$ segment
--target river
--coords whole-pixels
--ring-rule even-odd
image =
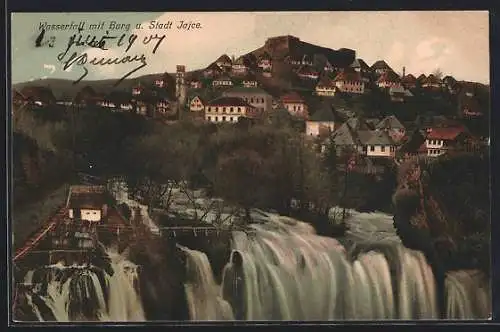
[[[251,225],[253,232],[234,231],[232,237],[230,258],[223,270],[221,284],[217,283],[206,253],[178,245],[186,258],[186,278],[184,289],[190,321],[246,320],[251,321],[275,320],[280,321],[321,321],[417,319],[438,319],[440,315],[436,284],[433,272],[422,253],[403,247],[392,224],[392,216],[382,213],[362,213],[350,210],[347,222],[350,228],[344,240],[318,236],[310,224],[273,213],[254,210],[251,215],[257,222]],[[112,276],[87,266],[45,266],[28,273],[24,282],[38,285],[25,297],[38,321],[111,321],[116,322],[145,321],[146,317],[141,289],[137,285],[141,274],[135,263],[124,254],[119,254],[108,248],[114,272]],[[446,278],[444,316],[448,319],[486,319],[491,311],[491,292],[489,284],[480,271],[450,271]],[[130,199],[121,184],[112,188],[118,201],[139,207],[145,223],[155,235],[159,233],[158,227],[147,214],[147,208]],[[186,211],[193,210],[177,191],[174,208]],[[208,200],[200,196],[196,200],[201,205],[208,206]],[[208,218],[215,218],[213,213],[207,213]],[[359,246],[365,248],[353,254]]]

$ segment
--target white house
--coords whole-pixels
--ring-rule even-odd
[[[97,105],[106,108],[116,108],[116,104],[113,102],[109,100],[103,99],[105,100],[100,100],[96,102]]]
[[[346,93],[363,94],[365,90],[364,87],[364,82],[361,76],[358,72],[352,71],[342,71],[335,77],[334,81],[337,88],[341,91]]]
[[[220,56],[215,62],[220,68],[224,70],[228,70],[231,69],[232,65],[232,62],[230,58],[227,54],[224,54]]]
[[[316,95],[320,96],[331,97],[335,96],[336,93],[338,89],[335,83],[335,82],[327,77],[323,77],[318,83],[315,88]]]
[[[270,55],[266,52],[264,52],[260,57],[259,59],[258,66],[260,68],[264,71],[268,71],[268,72],[272,70],[272,60]]]
[[[234,123],[238,122],[240,118],[244,117],[249,118],[253,118],[258,116],[258,113],[256,109],[242,99],[237,97],[221,97],[216,99],[209,102],[205,107],[205,119],[207,122],[218,123]]]
[[[401,85],[401,80],[397,74],[395,72],[391,71],[385,71],[379,78],[376,83],[379,88],[383,88],[400,87]]]
[[[432,128],[428,129],[428,133],[426,138],[425,145],[427,151],[427,155],[431,157],[436,157],[446,153],[451,149],[455,147],[460,140],[459,137],[467,137],[468,135],[463,127],[456,126],[458,127],[444,127]]]
[[[254,107],[257,110],[261,112],[270,111],[272,108],[272,96],[264,90],[260,88],[252,87],[235,87],[224,91],[222,94],[225,97],[235,97],[243,99],[247,103]]]
[[[442,82],[439,78],[432,74],[430,74],[421,84],[422,88],[433,89],[438,89],[442,87]]]
[[[199,112],[204,110],[204,103],[200,96],[197,95],[192,98],[191,99],[189,103],[189,110],[192,112]]]
[[[306,135],[315,137],[319,136],[323,134],[327,135],[333,133],[335,129],[336,121],[335,111],[331,105],[327,103],[323,103],[320,108],[316,110],[310,118],[310,119],[306,121]]]
[[[107,216],[108,205],[106,203],[106,191],[104,186],[71,186],[68,196],[66,206],[68,210],[68,215],[71,220],[81,220],[93,222],[100,222],[103,218]]]
[[[120,110],[131,111],[133,109],[133,105],[129,102],[127,103],[121,103],[120,106]]]
[[[256,77],[254,74],[250,73],[248,73],[241,81],[242,86],[248,88],[252,87],[256,87],[258,86],[258,82]]]
[[[384,61],[382,60],[378,60],[372,65],[371,70],[373,72],[377,74],[377,75],[381,75],[388,72],[393,71],[391,67]]]
[[[190,81],[190,88],[195,89],[201,89],[203,86],[202,82],[199,80],[195,79]]]
[[[308,107],[305,101],[299,94],[295,92],[290,93],[286,94],[281,97],[281,103],[289,112],[291,114],[298,117],[307,118],[308,114]]]
[[[366,155],[372,157],[394,157],[396,150],[396,145],[390,136],[384,131],[371,131],[371,137],[367,140],[366,145]]]
[[[247,74],[250,68],[250,64],[247,58],[243,56],[242,56],[237,59],[236,59],[232,65],[232,72],[235,74]]]
[[[213,88],[214,87],[226,87],[233,86],[233,82],[230,78],[226,76],[222,76],[222,77],[216,79],[212,81]]]
[[[316,71],[309,67],[304,66],[300,68],[299,68],[296,73],[300,78],[305,79],[313,80],[317,80],[319,76],[319,72]]]

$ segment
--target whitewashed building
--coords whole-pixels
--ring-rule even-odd
[[[239,97],[221,97],[211,101],[205,105],[205,121],[215,123],[237,123],[241,117],[250,118],[254,118],[258,116],[258,111],[252,106]]]

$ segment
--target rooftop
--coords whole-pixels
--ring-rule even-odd
[[[80,208],[95,209],[99,209],[105,204],[107,200],[106,189],[104,186],[71,186],[69,192],[66,206],[69,208]]]
[[[437,139],[448,140],[452,140],[456,139],[459,135],[465,132],[464,128],[462,127],[448,127],[446,128],[431,128],[428,133],[427,138],[428,139]]]
[[[249,107],[253,107],[250,105],[242,99],[237,97],[220,97],[209,102],[208,105],[213,106],[236,106]]]
[[[399,76],[394,71],[390,70],[381,75],[377,82],[400,82],[401,80]]]
[[[304,101],[304,100],[297,92],[293,91],[294,92],[291,92],[282,96],[281,99],[282,102],[286,102],[291,103],[295,102],[298,103],[303,103]]]
[[[390,136],[384,131],[370,131],[371,137],[367,140],[366,144],[369,145],[394,145],[394,142]]]
[[[342,71],[335,77],[334,81],[362,81],[362,77],[361,76],[358,72],[352,71]]]
[[[404,127],[400,121],[393,115],[392,115],[383,119],[376,125],[376,129],[404,129]]]
[[[223,92],[223,95],[227,96],[231,94],[237,94],[235,93],[242,94],[261,94],[270,95],[266,91],[261,88],[257,87],[233,87]]]
[[[391,70],[392,71],[391,67],[383,60],[379,60],[375,62],[371,67],[372,70],[381,69]]]
[[[317,108],[311,117],[310,116],[310,121],[317,122],[334,122],[338,121],[338,117],[333,107],[330,103],[326,102],[324,102],[319,106],[318,110]]]
[[[219,62],[227,63],[231,63],[231,58],[226,54],[224,54],[220,56],[216,61],[216,63]]]

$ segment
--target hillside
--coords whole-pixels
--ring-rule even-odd
[[[333,65],[339,67],[347,67],[354,61],[356,53],[354,50],[342,48],[338,50],[335,50],[319,46],[302,41],[296,37],[292,36],[280,36],[267,39],[264,46],[250,53],[259,58],[264,52],[266,52],[271,55],[272,60],[284,61],[287,56],[289,56],[295,59],[300,59],[305,55],[314,58],[315,55],[322,55]]]
[[[335,50],[304,42],[293,36],[281,36],[268,39],[262,47],[242,56],[248,56],[251,54],[257,58],[265,52],[271,55],[273,62],[273,78],[266,78],[259,75],[258,79],[263,86],[277,93],[284,89],[288,89],[297,84],[294,84],[295,76],[290,65],[285,62],[286,58],[301,59],[305,54],[316,62],[321,63],[317,58],[319,54],[323,61],[327,60],[332,64],[339,67],[346,67],[354,61],[355,57],[355,50],[343,49]],[[109,93],[112,89],[116,79],[97,80],[86,80],[82,81],[78,84],[72,84],[71,80],[61,79],[41,79],[28,82],[19,83],[12,86],[17,90],[21,90],[26,87],[37,86],[50,88],[58,100],[68,100],[75,96],[82,87],[89,86],[95,90],[105,94]],[[124,80],[116,90],[129,91],[140,81],[145,84],[152,84],[154,80],[162,77],[163,73],[150,74]],[[187,79],[200,76],[202,68],[198,68],[193,71],[189,71],[185,74]],[[175,73],[170,73],[171,78],[175,77]],[[300,88],[300,82],[296,82]]]

